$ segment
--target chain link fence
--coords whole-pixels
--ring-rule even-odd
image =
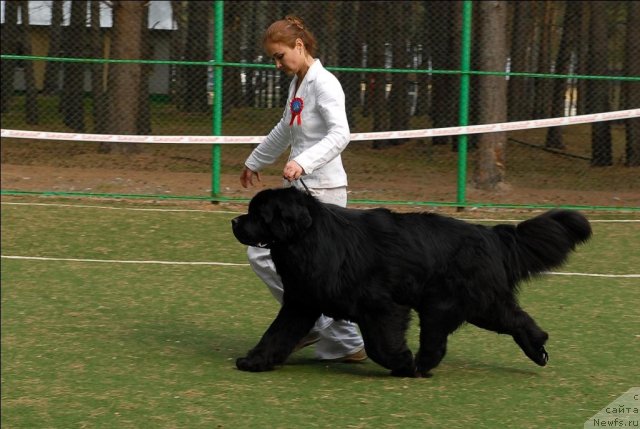
[[[450,127],[459,125],[464,111],[470,124],[541,119],[640,108],[640,40],[632,29],[640,27],[640,2],[616,1],[571,2],[333,1],[302,2],[100,1],[3,2],[1,82],[2,129],[79,133],[169,136],[266,135],[281,117],[286,101],[289,78],[275,69],[261,48],[262,31],[273,21],[291,13],[301,16],[318,40],[320,61],[338,76],[345,91],[352,133]],[[463,142],[454,136],[352,142],[343,154],[352,202],[476,205],[580,206],[640,209],[640,118],[589,124],[473,135]],[[254,145],[151,144],[1,138],[2,194],[43,193],[217,199],[250,198],[257,189],[242,189],[238,179],[244,162]],[[280,186],[284,158],[262,173],[263,186]],[[469,52],[469,73],[463,71],[465,52]],[[467,95],[460,85],[465,76],[469,82]],[[221,96],[216,101],[216,82],[221,83]],[[462,151],[468,163],[459,163]]]

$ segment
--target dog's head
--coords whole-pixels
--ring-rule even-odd
[[[232,220],[232,226],[233,232],[238,241],[246,245],[257,247],[270,248],[278,244],[284,244],[296,241],[310,228],[313,222],[311,208],[315,202],[314,198],[295,188],[291,187],[282,189],[267,189],[260,192],[253,197],[249,204],[248,213],[237,217]]]

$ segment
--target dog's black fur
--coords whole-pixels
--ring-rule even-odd
[[[256,346],[236,362],[238,369],[248,371],[267,371],[284,362],[297,344],[309,331],[320,314],[356,322],[360,327],[368,356],[396,376],[415,377],[430,376],[429,371],[439,364],[446,352],[447,337],[465,322],[499,333],[509,334],[532,361],[543,367],[549,358],[544,346],[549,337],[517,303],[518,282],[563,264],[575,245],[587,241],[591,235],[590,224],[582,214],[568,210],[553,210],[516,225],[479,226],[436,214],[420,213],[397,213],[384,209],[357,210],[324,204],[313,197],[294,188],[261,190],[250,202],[248,213],[232,220],[234,236],[243,244],[270,248],[273,261],[284,285],[284,302],[276,318]],[[420,319],[420,346],[415,358],[407,346],[405,338],[410,318],[410,309],[416,309]]]

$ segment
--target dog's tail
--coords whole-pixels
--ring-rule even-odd
[[[514,288],[518,281],[562,265],[566,260],[570,252],[574,250],[576,245],[587,241],[592,235],[591,227],[586,217],[577,211],[569,210],[552,210],[514,226],[508,225],[498,225],[493,228],[507,248],[504,254],[505,267],[511,278],[511,283]]]

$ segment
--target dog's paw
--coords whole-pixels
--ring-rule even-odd
[[[243,357],[236,360],[236,366],[239,370],[251,372],[260,372],[272,370],[273,366],[268,365],[263,361],[255,358],[255,357],[251,358],[247,357]]]
[[[545,366],[548,362],[549,360],[549,356],[545,348],[542,346],[539,350],[539,357],[536,361],[537,364],[541,366]]]
[[[396,377],[413,378],[421,377],[419,372],[414,368],[416,367],[412,367],[410,368],[398,368],[394,369],[391,371],[391,375]]]
[[[431,372],[427,371],[417,371],[416,374],[416,378],[429,378],[433,377],[433,374]]]

